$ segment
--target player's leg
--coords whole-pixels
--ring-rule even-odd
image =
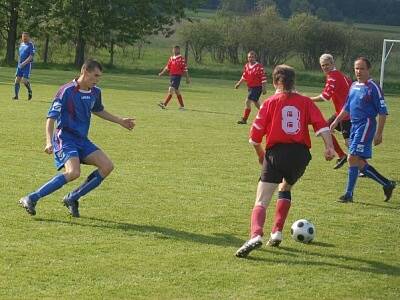
[[[175,92],[177,96],[178,101],[180,106],[179,108],[180,110],[184,110],[184,103],[183,98],[181,94],[179,89],[175,89]]]
[[[17,69],[17,72],[14,85],[14,97],[11,99],[16,100],[18,100],[20,87],[20,83],[22,78],[22,76],[19,76],[19,69]]]
[[[252,100],[251,100],[247,98],[245,101],[245,107],[244,109],[242,118],[236,123],[241,124],[247,124],[247,121],[249,116],[251,112],[251,106]]]
[[[357,155],[351,153],[348,157],[349,168],[348,171],[348,179],[345,194],[340,197],[338,201],[342,203],[354,202],[353,201],[353,197],[354,191],[358,176],[359,170],[361,170],[362,169],[365,162],[362,158]]]
[[[337,161],[334,167],[334,169],[338,169],[340,168],[346,163],[347,159],[347,154],[343,151],[336,138],[332,133],[332,139],[335,151],[337,153],[338,157]],[[335,120],[336,116],[335,114],[328,119],[328,123],[329,125]],[[343,134],[342,129],[342,123],[341,123],[337,126],[336,130],[341,131]]]
[[[385,197],[385,201],[389,201],[392,195],[393,190],[396,186],[396,182],[388,179],[380,173],[371,165],[366,161],[364,161],[364,166],[360,168],[360,172],[361,172],[367,177],[372,179],[381,185],[382,185]]]
[[[65,172],[61,174],[58,174],[51,179],[38,189],[27,196],[21,198],[20,203],[27,211],[29,214],[34,215],[36,214],[35,206],[40,199],[50,194],[59,189],[68,182],[72,181],[80,176],[80,162],[78,157],[70,157],[64,164]]]
[[[112,161],[108,158],[104,152],[98,149],[87,156],[82,160],[85,164],[92,165],[98,168],[90,174],[86,179],[78,188],[71,192],[64,198],[64,202],[72,203],[77,202],[80,198],[88,193],[100,185],[105,178],[111,173],[114,167]]]
[[[261,104],[260,100],[256,100],[258,101],[253,101],[254,104],[257,109],[259,110],[261,106]]]
[[[32,98],[32,91],[31,86],[29,81],[31,69],[31,64],[29,64],[23,68],[24,72],[22,81],[26,88],[27,88],[28,92],[28,100],[31,100]]]

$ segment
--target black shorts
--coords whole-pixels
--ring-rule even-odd
[[[341,132],[344,139],[348,139],[350,136],[351,127],[351,123],[350,118],[349,120],[345,120],[340,122],[335,129],[336,130]],[[328,120],[328,124],[330,125],[335,120],[336,116],[337,115],[332,115]]]
[[[262,86],[257,86],[259,87],[254,87],[248,88],[248,94],[247,98],[250,100],[258,102],[260,97],[261,96],[262,90]]]
[[[277,144],[266,151],[261,173],[260,181],[265,182],[280,184],[284,178],[289,185],[294,185],[297,181],[304,173],[308,164],[311,159],[311,155],[307,146],[302,144]]]
[[[181,75],[171,75],[170,78],[170,87],[173,87],[174,89],[178,90],[180,85],[181,79]]]

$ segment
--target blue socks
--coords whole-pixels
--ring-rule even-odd
[[[355,186],[358,176],[359,171],[357,166],[350,166],[348,170],[348,181],[346,191],[346,195],[352,197]]]
[[[361,171],[368,177],[374,180],[383,186],[387,186],[387,185],[391,184],[389,180],[380,174],[375,168],[368,164],[367,163]]]
[[[19,93],[20,87],[20,83],[15,83],[15,87],[14,85],[15,91],[15,95],[17,98]]]
[[[95,188],[100,185],[104,178],[101,176],[98,170],[95,170],[95,171],[91,173],[83,184],[69,194],[68,197],[69,200],[76,201],[81,197],[85,195]]]
[[[63,174],[58,174],[49,181],[46,183],[36,191],[30,194],[29,193],[29,198],[33,201],[37,201],[41,198],[46,196],[52,193],[60,188],[67,182]]]

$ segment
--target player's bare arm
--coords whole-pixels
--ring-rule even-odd
[[[241,84],[244,80],[243,76],[235,85],[235,89],[238,89]]]
[[[343,120],[343,118],[344,118],[349,115],[346,111],[342,109],[342,110],[336,118],[332,123],[330,126],[331,132],[333,133],[335,129],[339,123],[339,122]]]
[[[45,150],[44,148],[45,153],[49,154],[53,153],[53,149],[52,140],[54,129],[55,120],[51,118],[47,118],[46,125],[46,143]]]
[[[385,115],[381,115],[381,113],[378,117],[378,125],[376,133],[374,137],[374,145],[376,146],[382,143],[383,137],[383,132],[387,116]]]
[[[26,65],[31,62],[33,58],[32,55],[29,55],[26,60],[25,60],[21,63],[20,64],[20,68],[24,67]]]
[[[262,166],[264,159],[265,153],[263,147],[262,148],[261,144],[253,144],[255,151],[258,157],[259,162]]]
[[[311,97],[310,97],[312,101],[317,102],[322,102],[325,100],[323,99],[322,99],[321,95],[317,95],[319,96]]]
[[[335,156],[335,152],[330,131],[326,130],[328,131],[321,132],[320,135],[321,136],[323,140],[325,145],[324,156],[327,161],[328,161],[332,160]]]
[[[111,122],[116,123],[129,130],[132,130],[135,126],[136,125],[135,120],[134,118],[124,118],[117,116],[114,115],[110,113],[105,110],[103,110],[99,112],[93,112],[95,115],[103,119]]]
[[[157,75],[160,76],[161,76],[165,74],[168,70],[167,66],[166,68],[165,66],[162,71]]]
[[[266,82],[263,82],[262,85],[262,94],[265,95],[267,91],[266,90]]]

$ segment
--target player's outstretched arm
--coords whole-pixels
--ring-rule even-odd
[[[166,67],[164,67],[160,73],[159,72],[158,76],[162,76],[164,74],[168,71],[168,68]]]
[[[322,99],[321,95],[317,95],[319,96],[311,97],[310,98],[311,100],[315,102],[322,102],[325,100],[323,99]]]
[[[321,132],[320,134],[324,142],[325,146],[324,156],[327,161],[328,161],[332,160],[335,156],[335,152],[332,140],[332,136],[330,131],[328,130]]]
[[[52,140],[54,129],[55,120],[51,118],[47,118],[46,125],[46,145],[44,151],[48,154],[49,154],[53,153],[53,149]]]
[[[253,144],[255,151],[258,157],[259,162],[262,166],[264,159],[265,153],[263,148],[261,144]]]
[[[129,130],[132,130],[135,126],[136,125],[135,120],[134,118],[124,118],[117,116],[114,115],[110,113],[105,110],[103,110],[99,112],[93,112],[95,115],[103,119],[111,122],[116,123]]]
[[[244,80],[243,76],[235,85],[235,89],[238,89],[241,84]]]
[[[338,125],[343,119],[344,118],[349,115],[343,108],[342,110],[332,123],[331,122],[330,128],[332,133],[333,133],[335,129]]]
[[[374,145],[376,146],[382,143],[383,137],[383,131],[385,124],[387,116],[382,114],[379,114],[378,119],[378,124],[375,136],[374,137]]]

